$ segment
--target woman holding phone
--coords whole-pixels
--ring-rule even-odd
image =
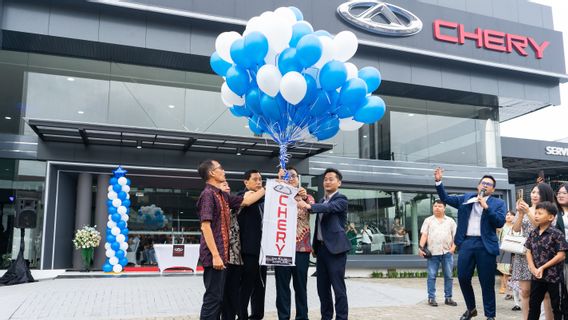
[[[568,241],[568,184],[563,184],[557,189],[556,198],[556,202],[558,209],[558,214],[556,220],[556,226],[565,236]],[[568,281],[566,281],[568,278],[568,259],[565,260],[564,270],[565,280],[565,284],[568,284]]]
[[[535,228],[536,224],[534,218],[536,205],[541,202],[548,201],[554,201],[554,192],[550,185],[543,183],[539,183],[532,188],[530,196],[531,202],[530,208],[522,198],[518,199],[516,207],[517,211],[517,216],[512,228],[514,232],[522,232],[522,236],[526,238]],[[530,292],[532,275],[529,269],[527,260],[525,255],[515,254],[513,258],[513,264],[512,281],[519,281],[521,300],[521,308],[523,315],[523,319],[527,319],[528,317]],[[543,301],[546,319],[554,319],[548,293]]]

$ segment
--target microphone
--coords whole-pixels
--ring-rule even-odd
[[[479,197],[483,197],[482,198],[485,196],[486,191],[485,187],[484,189],[483,187],[479,193]]]

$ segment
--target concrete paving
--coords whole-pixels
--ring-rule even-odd
[[[154,319],[158,320],[191,319],[198,319],[204,289],[201,275],[167,275],[139,277],[124,276],[62,278],[0,288],[0,319]],[[350,319],[458,319],[465,309],[464,303],[456,281],[454,281],[454,299],[460,304],[456,307],[444,306],[442,298],[438,298],[439,307],[431,307],[426,304],[426,279],[385,279],[351,278],[346,280],[348,290],[350,313]],[[311,319],[320,319],[319,302],[316,290],[316,278],[310,277],[308,281],[308,299]],[[266,309],[266,319],[277,319],[275,304],[275,285],[273,275],[269,275],[267,282]],[[497,295],[498,299],[497,319],[520,319],[520,312],[511,312],[512,302],[503,300],[503,295]],[[475,283],[480,315],[476,319],[483,319],[482,306],[479,285]],[[438,295],[443,296],[442,278],[437,280]]]

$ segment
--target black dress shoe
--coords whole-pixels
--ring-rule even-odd
[[[515,305],[512,309],[512,311],[520,311],[521,309],[521,307],[517,305]]]
[[[457,303],[451,298],[446,298],[445,300],[445,304],[451,306],[457,306]]]
[[[434,300],[436,299],[430,298],[428,300],[428,305],[435,307],[439,306],[438,305],[438,303]]]
[[[469,320],[474,317],[477,316],[477,310],[475,309],[471,310],[467,310],[461,317],[460,320]]]
[[[487,317],[487,320],[495,320],[495,318],[493,317]]]

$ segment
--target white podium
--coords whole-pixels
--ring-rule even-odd
[[[161,273],[168,268],[183,267],[192,269],[192,270],[195,275],[199,257],[199,244],[185,244],[175,245],[178,250],[179,257],[174,255],[174,244],[154,244],[155,254],[159,269]],[[179,252],[179,247],[183,247],[183,253]]]

